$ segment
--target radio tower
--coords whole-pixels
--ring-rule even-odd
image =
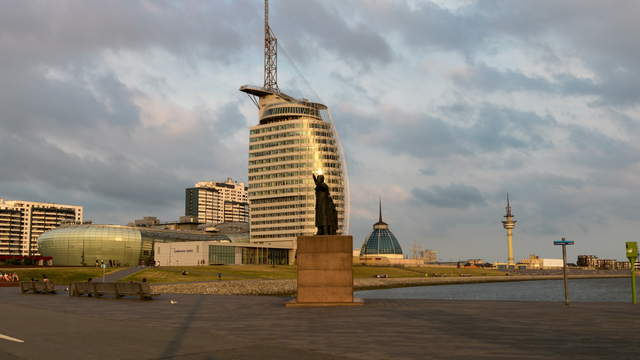
[[[511,210],[508,192],[507,195],[507,202],[505,220],[502,221],[503,226],[507,233],[508,258],[507,264],[508,268],[515,267],[515,263],[513,253],[513,246],[512,241],[513,229],[515,228],[517,221],[513,220],[513,216]]]
[[[277,40],[269,25],[269,4],[268,0],[264,0],[265,11],[264,9],[264,32],[265,36],[264,47],[264,89],[279,93],[279,90],[277,82]]]

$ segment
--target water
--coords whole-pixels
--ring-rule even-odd
[[[563,280],[541,280],[536,281],[466,284],[426,286],[360,291],[354,293],[358,297],[363,298],[400,299],[431,299],[454,300],[497,300],[520,301],[564,301]],[[612,279],[569,279],[569,296],[570,302],[631,302],[631,280],[627,278],[614,278]]]

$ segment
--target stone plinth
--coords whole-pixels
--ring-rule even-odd
[[[288,306],[326,306],[359,305],[363,302],[353,298],[352,244],[352,236],[325,235],[297,237],[297,296],[295,300],[286,304]]]

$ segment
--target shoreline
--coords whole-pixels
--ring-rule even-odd
[[[151,285],[155,292],[165,294],[199,294],[222,295],[256,295],[279,296],[291,296],[296,294],[296,279],[276,280],[251,279],[249,280],[224,280],[216,281]],[[388,278],[360,278],[354,279],[354,291],[384,289],[408,287],[482,283],[531,281],[540,280],[561,280],[563,275],[511,275],[507,276],[484,276],[462,277]],[[631,275],[618,273],[616,274],[602,274],[568,275],[569,279],[627,278]]]

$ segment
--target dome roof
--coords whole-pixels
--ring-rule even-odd
[[[400,244],[389,228],[388,224],[382,221],[381,208],[381,202],[380,204],[380,210],[379,221],[373,225],[373,231],[363,245],[360,252],[360,256],[368,255],[389,254],[402,255],[403,253]]]

